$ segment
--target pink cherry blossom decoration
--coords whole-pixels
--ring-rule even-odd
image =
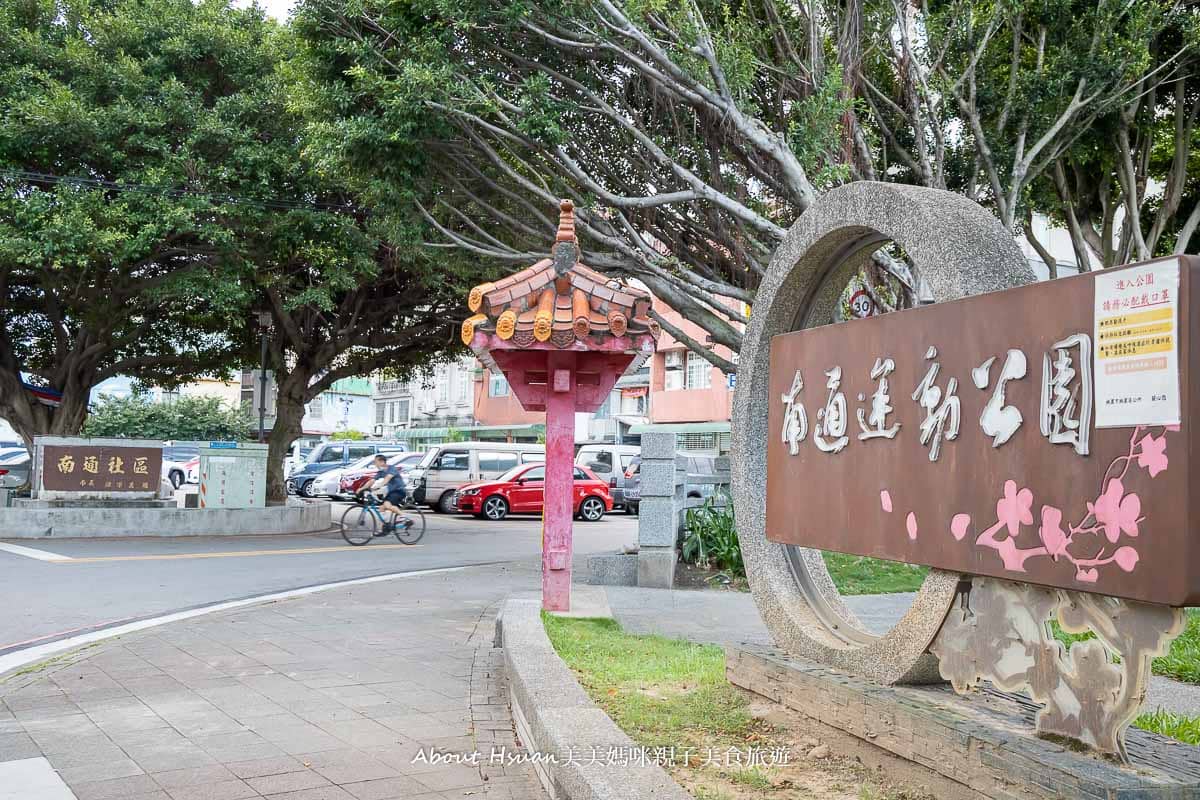
[[[1109,483],[1104,494],[1099,497],[1095,504],[1087,503],[1088,511],[1095,516],[1097,523],[1104,527],[1105,535],[1109,542],[1114,543],[1119,539],[1122,532],[1134,537],[1138,536],[1138,520],[1141,509],[1140,500],[1136,492],[1125,496],[1122,480],[1114,478]]]
[[[914,512],[908,512],[906,519],[906,527],[910,540],[916,540],[918,531],[916,518]]]
[[[1113,559],[1122,570],[1126,572],[1131,572],[1135,567],[1139,559],[1139,555],[1133,547],[1123,546],[1114,553]]]
[[[1081,568],[1077,570],[1076,579],[1081,582],[1094,583],[1098,580],[1098,572],[1095,568],[1087,569]]]
[[[1160,472],[1166,469],[1168,465],[1168,459],[1165,452],[1166,448],[1166,435],[1157,438],[1152,435],[1148,434],[1139,441],[1140,452],[1137,457],[1138,465],[1147,469],[1151,477],[1155,477]]]
[[[1032,508],[1033,496],[1031,491],[1027,488],[1022,488],[1018,492],[1016,482],[1007,479],[1004,486],[1004,497],[997,502],[996,510],[998,521],[1005,524],[1011,537],[1017,537],[1022,524],[1029,525],[1033,524]]]
[[[1175,424],[1173,425],[1166,425],[1165,430],[1173,432],[1178,432],[1181,428],[1181,424]]]
[[[961,541],[966,534],[971,521],[970,515],[963,513],[959,513],[952,518],[951,527],[951,531],[955,539]]]
[[[887,513],[891,513],[893,509],[892,500],[889,491],[885,489],[880,492],[880,500],[882,509]]]
[[[1062,511],[1056,507],[1044,505],[1041,510],[1041,525],[1038,531],[1039,536],[1046,548],[1048,554],[1057,560],[1058,556],[1066,552],[1068,538],[1061,525],[1062,521]]]

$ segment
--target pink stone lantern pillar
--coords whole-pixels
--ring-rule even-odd
[[[554,611],[569,611],[574,507],[574,413],[597,411],[621,375],[638,368],[654,352],[660,327],[649,318],[652,301],[648,293],[596,272],[581,263],[571,200],[562,200],[556,242],[550,257],[496,282],[478,285],[469,292],[468,305],[473,314],[462,326],[462,340],[490,370],[502,372],[525,410],[546,412],[546,459],[543,508],[544,520],[542,566],[543,609]]]

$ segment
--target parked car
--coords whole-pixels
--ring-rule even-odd
[[[624,473],[625,484],[623,493],[624,509],[627,514],[638,514],[640,502],[640,469],[641,457],[636,456]]]
[[[343,499],[353,499],[359,491],[374,480],[377,470],[370,460],[362,469],[346,469],[340,476],[338,498]],[[389,465],[398,467],[406,481],[406,486],[409,481],[409,474],[424,457],[425,453],[413,453],[409,452],[393,456],[387,460]]]
[[[515,467],[495,480],[468,484],[458,489],[457,506],[460,513],[470,513],[481,519],[496,521],[502,520],[510,513],[541,513],[543,508],[545,472],[545,464],[530,464]],[[575,515],[586,521],[598,521],[614,507],[608,484],[589,470],[575,465],[573,503]]]
[[[373,454],[362,458],[344,467],[331,469],[318,475],[311,490],[312,497],[322,497],[337,498],[340,492],[341,481],[344,475],[354,472],[360,472],[371,465],[375,457]]]
[[[625,473],[625,488],[624,494],[626,513],[638,514],[641,496],[640,489],[640,468],[641,460],[640,456],[635,458]],[[677,452],[677,456],[687,459],[687,473],[691,475],[717,475],[716,457],[685,452]],[[687,483],[685,487],[685,496],[692,498],[705,498],[717,493],[717,485],[709,483]]]
[[[460,486],[478,481],[496,479],[518,465],[545,462],[545,445],[478,442],[462,442],[438,445],[430,449],[409,475],[415,484],[414,495],[416,502],[426,504],[442,513],[454,512],[455,493]]]
[[[350,441],[334,441],[322,443],[310,453],[309,459],[302,467],[291,474],[285,483],[289,494],[298,494],[304,497],[313,497],[313,490],[317,477],[330,470],[343,468],[368,456],[372,456],[378,453],[392,454],[407,451],[407,445],[397,442]]]
[[[575,463],[589,469],[609,485],[616,507],[623,507],[625,500],[625,472],[640,453],[640,447],[633,445],[622,445],[607,443],[591,443],[580,446],[576,454]]]
[[[290,476],[295,472],[302,468],[309,458],[314,448],[310,446],[305,446],[299,440],[293,444],[284,460],[284,472],[285,478]]]
[[[194,459],[196,463],[198,475],[199,447],[192,447],[176,445],[165,445],[162,449],[162,476],[170,482],[173,488],[177,489],[188,480],[189,464]]]
[[[29,483],[31,471],[31,461],[29,453],[22,447],[0,449],[0,488],[9,489],[21,489]]]

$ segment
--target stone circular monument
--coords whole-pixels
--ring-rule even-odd
[[[827,571],[820,551],[767,540],[765,495],[768,441],[774,436],[768,424],[770,341],[777,334],[830,324],[835,307],[849,281],[879,248],[893,241],[905,250],[938,303],[1033,282],[1034,275],[1014,240],[993,215],[961,195],[921,187],[857,181],[829,192],[795,222],[774,256],[761,283],[740,356],[733,415],[732,485],[742,548],[755,601],[776,642],[789,651],[886,683],[940,681],[936,660],[926,652],[955,597],[959,575],[932,570],[904,618],[882,637],[868,632],[842,600]]]

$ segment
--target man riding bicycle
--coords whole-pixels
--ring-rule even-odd
[[[388,464],[387,456],[383,454],[377,454],[374,459],[374,466],[378,469],[373,485],[364,491],[384,492],[381,508],[382,512],[390,512],[397,515],[401,515],[407,494],[407,489],[399,468]],[[405,517],[398,520],[398,524],[405,526],[411,525],[411,521]]]

